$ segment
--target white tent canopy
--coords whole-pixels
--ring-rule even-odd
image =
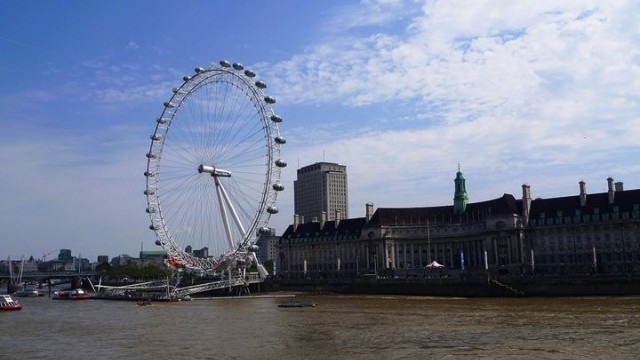
[[[430,263],[431,264],[426,265],[426,268],[432,268],[430,269],[437,268],[441,268],[445,266],[441,264],[440,264],[436,261],[435,260]]]

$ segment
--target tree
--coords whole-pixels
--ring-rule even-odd
[[[101,263],[96,266],[96,272],[101,274],[104,275],[110,272],[111,268],[111,266],[110,264],[105,262],[106,263]]]

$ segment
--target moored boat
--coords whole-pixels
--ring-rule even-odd
[[[290,302],[284,303],[277,305],[280,307],[292,308],[305,307],[315,307],[316,305],[315,303],[308,301],[294,301]]]
[[[15,300],[9,295],[3,294],[4,295],[0,295],[0,311],[10,311],[21,310],[23,306],[19,302]]]
[[[38,290],[32,289],[26,289],[24,290],[16,291],[13,295],[17,297],[33,297],[44,296]]]
[[[91,299],[91,295],[81,289],[75,289],[73,290],[62,290],[54,292],[52,299],[65,300],[84,300]]]

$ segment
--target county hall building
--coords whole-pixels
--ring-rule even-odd
[[[622,183],[607,179],[608,192],[587,194],[585,182],[580,182],[578,195],[545,199],[532,199],[530,185],[523,185],[521,198],[508,194],[483,202],[469,202],[462,173],[459,168],[455,178],[453,205],[410,208],[374,208],[372,204],[366,204],[366,216],[361,218],[341,218],[338,213],[332,221],[324,212],[317,221],[301,222],[300,216],[294,215],[294,223],[288,227],[279,240],[276,260],[277,276],[287,278],[353,277],[362,276],[430,276],[441,274],[458,277],[466,272],[478,272],[515,275],[606,274],[625,274],[640,273],[640,190],[624,190]]]

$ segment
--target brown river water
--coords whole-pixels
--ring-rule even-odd
[[[640,297],[512,298],[447,298],[392,296],[299,296],[295,300],[311,300],[318,306],[302,308],[281,308],[276,305],[293,299],[274,297],[204,300],[176,303],[154,303],[150,306],[139,306],[132,302],[96,300],[76,301],[52,300],[46,297],[18,299],[25,305],[21,312],[0,312],[0,359],[341,359],[640,359]]]

